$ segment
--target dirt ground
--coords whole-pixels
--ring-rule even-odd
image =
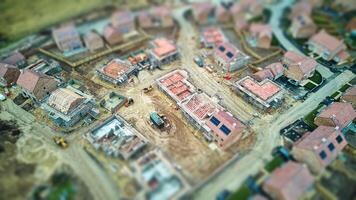
[[[35,171],[36,166],[32,164],[27,164],[16,159],[16,152],[17,154],[16,144],[17,140],[22,136],[21,132],[18,128],[16,122],[12,121],[4,121],[0,120],[0,185],[0,199],[25,199],[28,195],[31,190],[32,186],[36,180],[32,173]]]

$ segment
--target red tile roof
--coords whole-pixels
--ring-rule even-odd
[[[225,37],[220,28],[211,26],[212,27],[207,27],[203,30],[203,34],[202,35],[205,41],[207,41],[209,43],[213,43],[217,44],[221,43],[225,41]]]
[[[242,82],[240,84],[252,93],[259,97],[260,98],[265,101],[277,93],[281,90],[277,85],[269,81],[262,84],[257,82],[251,78],[247,78],[249,79],[246,79]]]
[[[222,42],[224,43],[220,43],[215,49],[215,54],[221,58],[226,62],[229,62],[237,58],[241,55],[241,51],[231,44],[227,42]],[[223,48],[223,52],[222,50]],[[232,56],[229,56],[230,55]]]
[[[316,34],[311,37],[309,41],[320,45],[324,47],[330,51],[331,52],[333,52],[341,46],[344,46],[343,42],[335,37],[329,34],[324,30],[321,30]]]
[[[249,29],[251,34],[255,37],[259,37],[258,38],[266,36],[270,38],[272,38],[272,29],[271,25],[258,23],[254,23],[252,24],[251,24]]]
[[[119,62],[115,60],[112,61],[106,65],[103,69],[104,74],[114,79],[120,78],[123,75],[128,72],[129,68],[128,64],[127,64],[123,62]]]
[[[158,38],[154,40],[153,43],[155,46],[155,48],[153,50],[154,54],[158,57],[162,57],[177,50],[175,45],[171,43],[168,39],[164,38]]]
[[[338,135],[342,133],[340,131],[335,129],[335,127],[323,126],[319,126],[312,132],[308,132],[303,135],[303,137],[298,140],[294,145],[295,147],[305,149],[313,150],[317,149],[322,145],[324,144],[326,139],[330,138],[330,136],[334,135]]]
[[[346,90],[344,94],[343,95],[343,96],[347,95],[352,96],[356,96],[356,85],[353,85],[353,86]]]
[[[17,81],[17,84],[23,88],[30,92],[33,92],[35,89],[39,80],[42,78],[48,78],[53,79],[53,78],[42,73],[34,72],[36,71],[27,70],[25,69],[20,75]]]
[[[338,102],[334,102],[323,110],[321,111],[317,117],[333,119],[334,123],[341,129],[345,127],[356,118],[356,113],[351,104],[349,103]]]
[[[214,113],[212,116],[219,120],[221,124],[223,124],[233,132],[237,133],[235,134],[241,133],[245,129],[245,125],[243,125],[241,121],[240,121],[231,114],[221,110],[218,110],[220,111]],[[216,125],[212,124],[212,122],[210,120],[207,122],[207,126],[212,129],[215,133],[219,135],[220,137],[225,138],[226,136],[220,129],[216,128]]]
[[[287,62],[287,64],[293,64],[299,67],[301,71],[305,74],[307,74],[315,70],[318,64],[313,58],[307,57],[299,54],[292,51],[288,51],[284,54],[284,58]]]
[[[282,74],[283,74],[284,70],[284,69],[283,65],[279,62],[277,62],[275,63],[269,64],[266,68],[266,69],[270,69],[274,77],[279,75]]]
[[[271,175],[269,179],[263,184],[263,188],[269,193],[273,194],[277,191],[281,196],[276,195],[276,198],[280,199],[279,198],[287,200],[297,200],[313,185],[314,179],[306,166],[295,162],[289,161],[289,162],[274,170]]]

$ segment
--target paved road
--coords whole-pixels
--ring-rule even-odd
[[[180,26],[180,30],[179,37],[177,43],[178,47],[180,48],[182,68],[189,72],[190,77],[193,81],[194,85],[210,95],[218,94],[222,99],[221,103],[225,106],[235,115],[239,117],[242,121],[246,122],[251,119],[254,111],[254,108],[249,104],[240,98],[236,96],[236,94],[227,87],[219,83],[215,80],[208,76],[204,68],[200,68],[194,63],[193,59],[199,52],[196,43],[196,39],[199,34],[196,31],[190,22],[185,19],[183,15],[185,11],[190,8],[187,5],[186,7],[175,9],[173,14],[175,18],[178,22]]]
[[[25,134],[31,135],[31,137],[40,138],[47,150],[52,152],[56,155],[60,162],[67,164],[72,167],[76,176],[80,178],[90,190],[92,195],[95,200],[103,200],[101,199],[113,200],[118,199],[119,193],[113,181],[105,172],[83,149],[78,140],[73,140],[69,141],[70,145],[68,149],[64,150],[61,149],[55,145],[52,139],[56,134],[47,126],[38,123],[33,115],[27,112],[18,106],[11,100],[7,100],[4,102],[0,102],[3,109],[15,117],[21,128],[26,128]],[[84,133],[75,133],[80,135]]]
[[[306,55],[302,52],[292,43],[285,37],[284,32],[285,31],[280,28],[280,23],[281,19],[283,16],[283,10],[291,5],[294,1],[295,0],[282,0],[284,1],[280,1],[280,3],[271,5],[267,5],[267,9],[268,7],[270,9],[272,14],[270,18],[269,23],[272,27],[273,32],[276,37],[282,46],[287,50],[296,52],[303,55]],[[317,69],[321,74],[324,78],[328,78],[334,74],[326,67],[320,64],[317,68]]]

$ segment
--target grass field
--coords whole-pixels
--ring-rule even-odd
[[[145,0],[137,0],[133,1],[121,0],[33,0],[29,1],[19,0],[0,0],[0,41],[3,40],[12,41],[17,40],[29,34],[40,30],[51,25],[67,20],[71,18],[95,9],[101,8],[107,5],[126,6],[134,5],[138,6],[147,1]]]

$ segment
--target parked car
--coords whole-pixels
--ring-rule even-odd
[[[0,101],[5,101],[6,100],[6,96],[0,93]]]
[[[194,59],[193,59],[196,64],[200,67],[203,67],[204,65],[204,61],[201,59],[203,58],[201,58],[197,56],[198,57],[194,57]]]
[[[216,200],[224,200],[228,199],[231,194],[231,192],[227,190],[224,190],[222,191],[217,195]]]

